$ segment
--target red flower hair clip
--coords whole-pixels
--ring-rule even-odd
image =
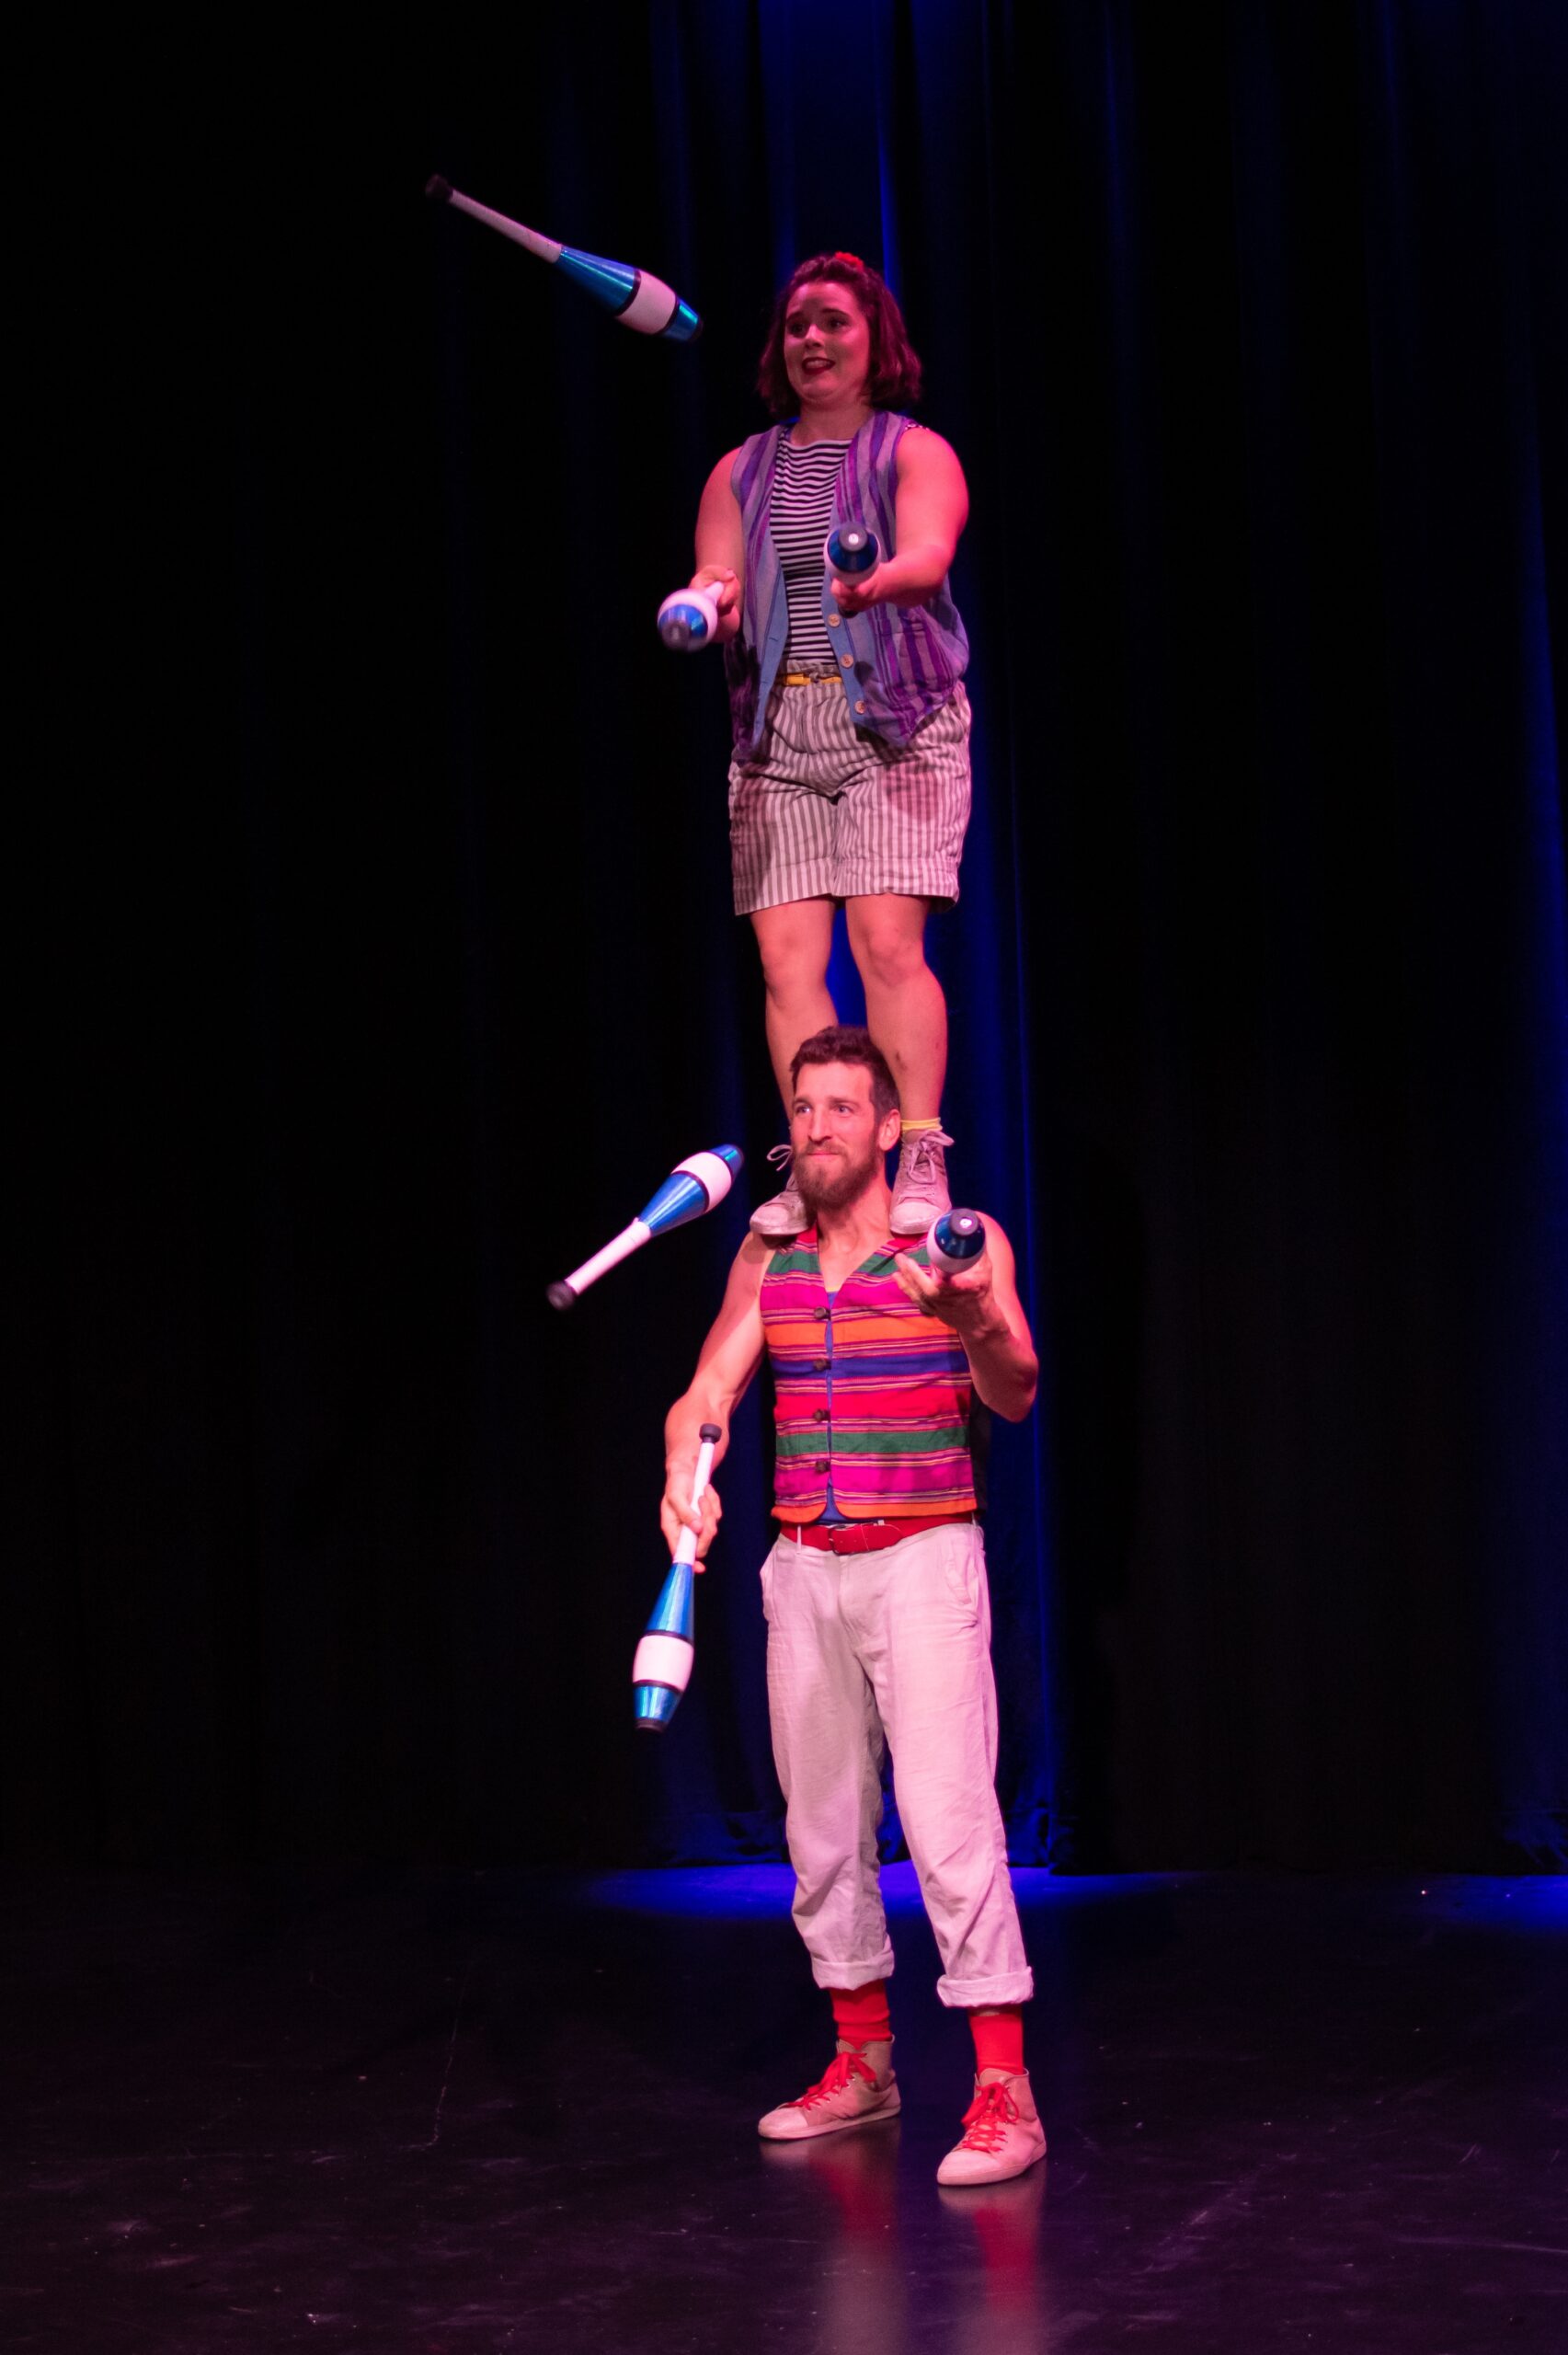
[[[843,249],[836,249],[831,258],[845,261],[863,270],[868,268],[859,256]]]

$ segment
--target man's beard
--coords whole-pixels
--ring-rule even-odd
[[[859,1160],[841,1157],[842,1148],[824,1154],[796,1154],[792,1170],[801,1199],[812,1212],[843,1209],[858,1197],[886,1161],[874,1143]]]

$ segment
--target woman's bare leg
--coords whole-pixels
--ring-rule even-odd
[[[826,982],[831,946],[834,902],[828,898],[781,904],[754,912],[751,918],[761,954],[766,995],[766,1032],[771,1060],[787,1114],[793,1098],[790,1065],[802,1040],[838,1019]]]
[[[864,988],[868,1029],[888,1063],[898,1089],[901,1114],[906,1123],[938,1120],[947,1053],[947,1017],[943,988],[924,959],[923,936],[929,903],[924,899],[893,893],[852,897],[845,903],[849,940]]]

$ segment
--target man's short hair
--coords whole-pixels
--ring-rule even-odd
[[[796,1051],[790,1066],[792,1087],[797,1086],[802,1068],[837,1063],[865,1068],[871,1075],[871,1102],[877,1125],[898,1108],[898,1092],[887,1062],[864,1025],[828,1025],[804,1040]]]

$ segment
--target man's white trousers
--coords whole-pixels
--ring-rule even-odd
[[[994,1789],[997,1747],[996,1695],[990,1655],[990,1611],[981,1534],[976,1524],[945,1524],[876,1552],[838,1556],[781,1536],[761,1568],[773,1754],[787,1804],[786,1840],[798,1883],[793,1911],[819,1986],[852,1989],[888,1976],[894,1965],[879,1890],[876,1843],[883,1749],[892,1749],[898,1808],[944,1969],[937,1988],[944,2005],[965,2008],[1022,2002],[1034,1992],[1007,1867],[1002,1824]]]

